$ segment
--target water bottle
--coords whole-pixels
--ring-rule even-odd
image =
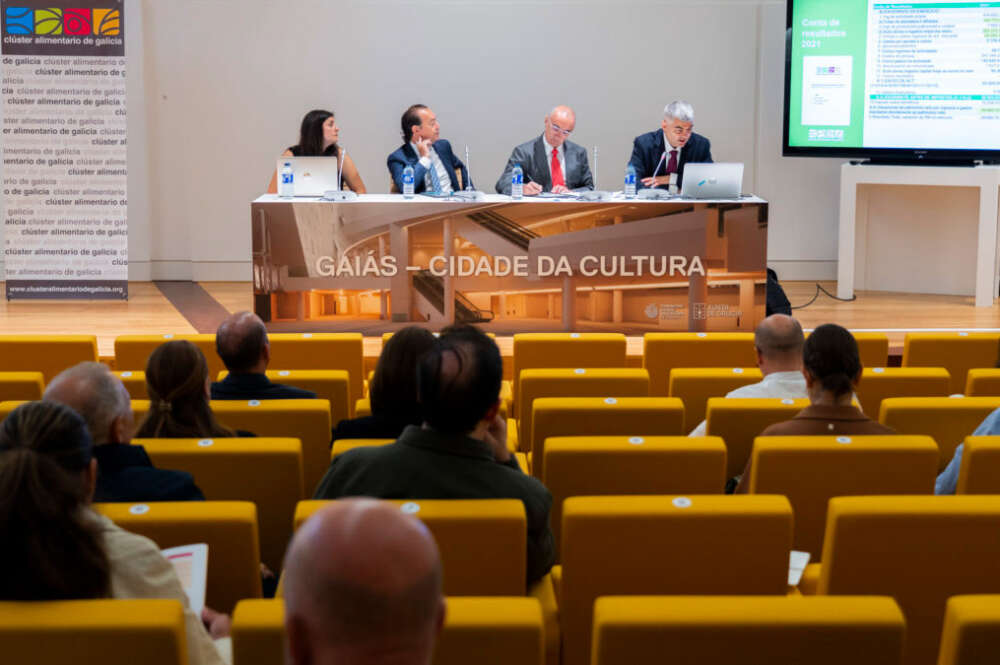
[[[278,191],[279,197],[286,198],[294,197],[295,193],[294,186],[294,180],[293,171],[290,162],[285,162],[281,170]]]
[[[402,174],[403,190],[403,194],[404,198],[414,198],[414,183],[415,179],[414,168],[408,164],[404,169]]]
[[[633,165],[629,163],[626,168],[624,182],[624,197],[630,199],[636,197],[636,182],[637,180],[636,171]]]
[[[511,197],[515,200],[519,200],[523,198],[523,170],[520,164],[515,164],[511,177]]]

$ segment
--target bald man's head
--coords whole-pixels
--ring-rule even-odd
[[[43,400],[62,403],[77,412],[85,421],[94,444],[99,445],[110,443],[129,443],[134,423],[129,395],[121,380],[111,372],[107,366],[98,362],[83,362],[63,371],[49,383],[43,395]]]
[[[297,532],[286,556],[284,591],[289,647],[293,663],[315,663],[332,662],[336,653],[345,662],[344,653],[354,654],[353,660],[379,660],[374,655],[408,653],[414,656],[413,662],[429,662],[434,639],[442,624],[444,613],[439,552],[433,538],[419,519],[403,514],[394,505],[370,499],[344,499],[332,503],[312,516]]]
[[[555,148],[561,146],[575,128],[575,112],[568,106],[561,105],[553,108],[545,118],[545,137],[547,142]]]
[[[229,371],[235,373],[263,372],[266,368],[269,357],[268,341],[266,328],[262,320],[254,313],[246,311],[233,314],[225,319],[216,330],[216,351]]]
[[[765,374],[778,371],[794,371],[801,370],[804,338],[800,323],[792,317],[782,314],[774,314],[764,319],[758,326],[755,332],[755,344],[761,369]]]

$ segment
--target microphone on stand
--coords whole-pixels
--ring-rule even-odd
[[[485,200],[485,194],[475,189],[471,178],[470,155],[469,146],[465,145],[465,156],[466,172],[468,176],[466,185],[464,190],[452,192],[451,198],[464,200],[479,201]]]
[[[637,198],[644,199],[667,199],[671,197],[668,191],[658,190],[655,184],[638,192]],[[666,158],[666,151],[664,151],[654,172],[652,177],[655,179],[660,167],[664,162]]]
[[[660,166],[664,164],[666,157],[666,150],[662,154],[657,166],[654,172],[652,177],[655,179],[659,170]],[[650,187],[654,188],[656,187],[655,183]]]
[[[599,171],[598,166],[598,146],[595,145],[593,149],[593,159],[594,163],[593,174],[593,178],[595,185],[595,189],[582,191],[579,195],[580,200],[593,201],[598,201],[610,198],[610,193],[602,190],[597,189],[598,175]]]
[[[349,190],[343,190],[343,170],[347,152],[344,148],[340,148],[338,158],[338,172],[337,189],[333,190],[328,190],[323,193],[322,199],[324,200],[344,202],[349,201],[354,201],[358,199],[357,193]]]

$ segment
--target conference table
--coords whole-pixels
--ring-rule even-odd
[[[361,195],[348,200],[264,195],[251,202],[254,308],[272,330],[300,331],[379,330],[378,325],[420,322],[437,327],[457,322],[483,323],[503,332],[558,330],[691,331],[751,330],[764,315],[768,203],[755,195],[732,200],[626,199],[618,192],[596,200],[531,197],[515,200],[508,196],[464,192],[448,198],[386,194]]]

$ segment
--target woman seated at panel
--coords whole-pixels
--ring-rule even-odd
[[[376,438],[396,439],[409,424],[418,425],[422,423],[417,396],[417,368],[420,358],[435,345],[435,337],[428,330],[414,326],[409,326],[394,333],[385,344],[379,357],[370,387],[371,416],[339,421],[333,432],[332,440],[345,439]]]
[[[0,425],[0,538],[0,600],[33,601],[110,598],[123,599],[151,598],[176,599],[183,605],[189,664],[196,665],[223,665],[229,657],[229,617],[206,607],[200,618],[188,607],[188,600],[173,567],[151,540],[124,530],[90,508],[97,482],[97,465],[86,424],[71,408],[55,402],[30,402],[17,407]]]
[[[299,142],[282,153],[282,157],[298,157],[327,156],[341,158],[342,151],[337,142],[340,130],[336,123],[333,113],[323,110],[313,110],[306,114],[301,123]],[[350,155],[344,153],[343,164],[339,165],[342,170],[343,181],[341,187],[362,195],[367,192],[359,173]],[[277,173],[275,173],[268,189],[269,193],[277,193]]]
[[[211,410],[209,402],[211,381],[206,360],[201,350],[188,340],[175,340],[158,346],[149,357],[146,368],[146,385],[150,403],[149,411],[136,432],[136,438],[200,438],[250,436],[255,434],[239,430],[234,431],[219,423]]]
[[[770,425],[759,436],[860,435],[881,435],[896,434],[894,430],[870,419],[852,402],[862,371],[858,347],[853,335],[846,329],[835,324],[825,324],[818,327],[806,338],[803,350],[803,373],[810,404],[790,420]],[[749,460],[736,488],[737,493],[748,492],[750,465]]]

